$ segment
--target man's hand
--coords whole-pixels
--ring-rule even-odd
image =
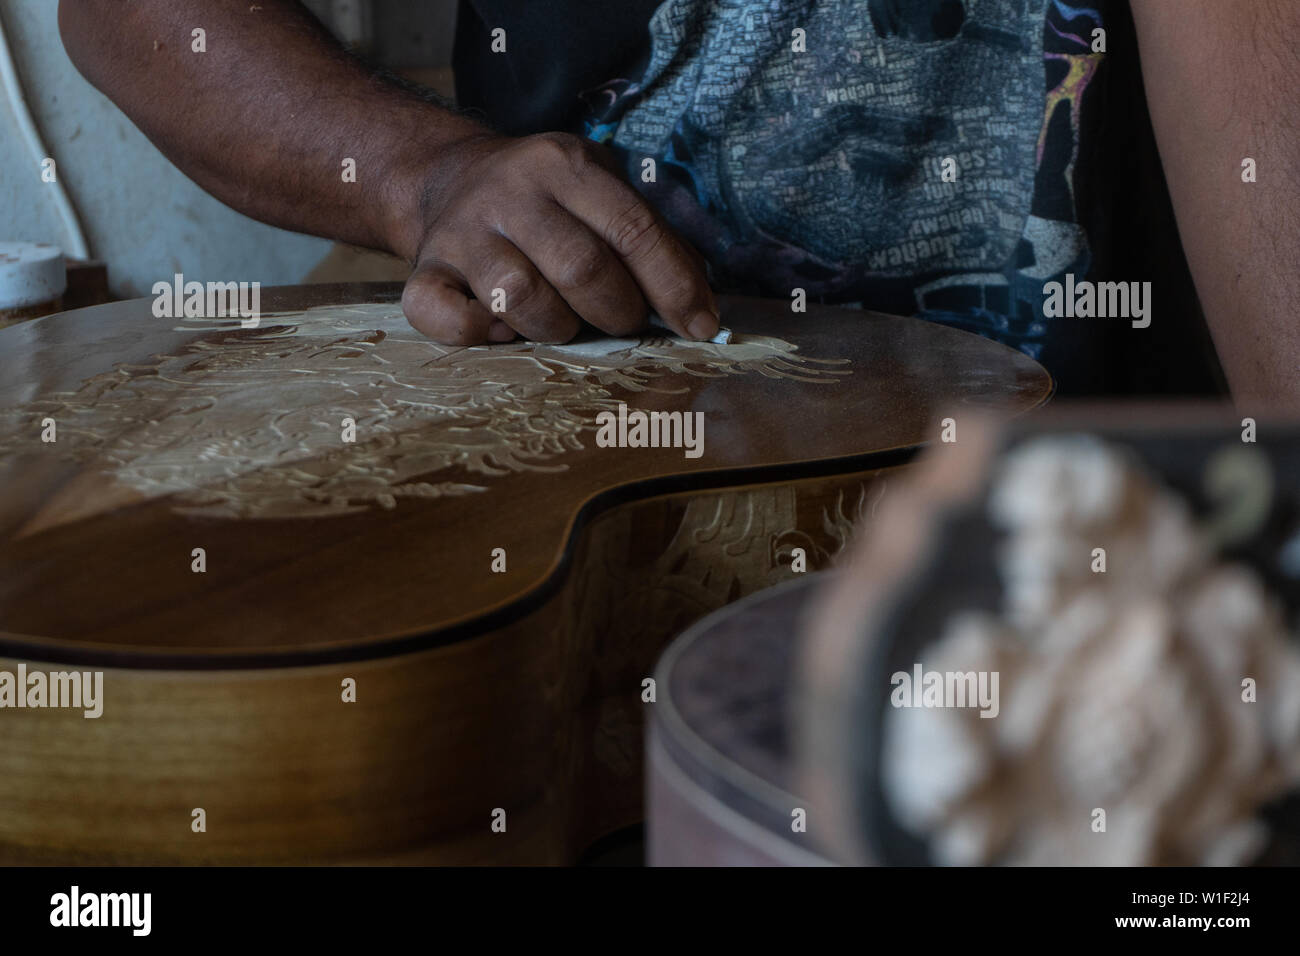
[[[675,236],[642,197],[618,176],[602,146],[566,134],[544,134],[516,139],[484,134],[443,150],[438,162],[416,173],[406,195],[420,198],[396,214],[397,245],[416,263],[403,295],[403,309],[414,327],[443,344],[464,345],[509,341],[519,335],[541,342],[565,342],[578,332],[583,320],[611,334],[626,335],[643,327],[651,307],[678,333],[697,340],[712,337],[718,330],[717,308],[694,250]]]
[[[542,341],[567,341],[585,320],[609,332],[626,333],[641,326],[650,306],[679,334],[706,339],[717,331],[716,307],[693,249],[674,236],[634,190],[615,174],[603,148],[575,137],[549,134],[514,140],[500,137],[473,120],[384,81],[344,52],[297,0],[131,0],[60,0],[60,27],[68,53],[86,78],[106,93],[181,170],[224,203],[270,224],[398,254],[415,265],[402,303],[414,327],[444,343],[469,344],[512,339],[516,333]],[[190,51],[190,30],[201,22],[211,39],[204,55]],[[356,178],[346,182],[339,173],[345,157],[354,163]],[[491,312],[497,289],[504,295],[504,312]]]

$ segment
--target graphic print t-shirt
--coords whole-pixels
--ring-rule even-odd
[[[1111,65],[1110,0],[1096,6],[1053,0],[672,0],[607,4],[475,0],[462,11],[457,62],[459,98],[514,134],[556,128],[582,133],[620,153],[630,179],[707,258],[717,289],[789,299],[797,287],[812,301],[847,303],[938,321],[993,338],[1044,362],[1067,392],[1133,390],[1133,378],[1194,378],[1195,304],[1176,248],[1163,264],[1132,259],[1134,234],[1114,216],[1126,188],[1154,180],[1158,196],[1132,196],[1134,208],[1152,205],[1169,217],[1158,167],[1142,169],[1130,128],[1112,123],[1103,140],[1099,80]],[[1166,300],[1161,312],[1186,311],[1174,340],[1119,319],[1045,318],[1045,283],[1106,275],[1134,282],[1182,266],[1182,276],[1152,285],[1182,291],[1183,303]],[[1128,99],[1142,99],[1130,22],[1124,42]],[[482,56],[497,25],[507,30],[506,60]],[[1172,221],[1148,230],[1174,235]],[[647,159],[654,159],[654,181],[646,182]]]

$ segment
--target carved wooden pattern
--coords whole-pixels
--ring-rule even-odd
[[[590,443],[596,416],[643,392],[682,393],[677,376],[718,377],[750,373],[829,385],[850,373],[845,359],[806,357],[792,343],[771,336],[739,334],[725,346],[658,334],[628,339],[593,337],[559,347],[526,343],[460,348],[439,345],[410,328],[398,305],[365,303],[266,315],[257,329],[242,329],[238,319],[192,320],[173,331],[209,334],[139,364],[120,363],[66,391],[8,407],[0,418],[0,454],[15,453],[30,441],[34,423],[51,416],[79,440],[59,446],[101,467],[121,489],[109,499],[115,502],[172,496],[176,510],[196,516],[237,518],[316,517],[357,512],[373,506],[392,509],[401,498],[434,498],[490,492],[493,477],[509,472],[553,473],[567,469],[566,455]],[[340,439],[344,419],[351,419],[361,438],[353,448]],[[86,516],[76,510],[63,513],[63,521]],[[455,469],[460,480],[438,480]]]
[[[880,501],[882,470],[903,462],[940,415],[988,405],[1015,414],[1046,400],[1051,381],[1033,361],[973,336],[909,320],[820,308],[792,323],[786,304],[730,299],[722,309],[736,346],[696,345],[669,338],[591,339],[563,348],[515,345],[455,351],[409,332],[395,308],[400,286],[264,290],[262,326],[246,330],[153,319],[147,299],[63,314],[3,331],[0,345],[0,668],[19,662],[105,670],[105,711],[98,721],[57,711],[0,712],[0,860],[148,862],[569,861],[598,835],[639,818],[643,682],[661,648],[686,625],[726,602],[791,576],[790,554],[803,547],[810,569],[825,565],[842,548],[852,521]],[[622,402],[638,409],[705,412],[706,455],[694,461],[677,449],[595,448],[594,414]],[[39,442],[41,417],[59,420],[58,445]],[[489,572],[490,549],[507,549],[509,573]],[[191,808],[207,809],[208,833],[190,832]],[[341,446],[342,417],[357,421],[358,442]],[[358,681],[357,703],[339,702],[343,677]],[[207,572],[190,571],[191,547],[206,548]],[[508,833],[491,833],[490,811],[507,810]]]

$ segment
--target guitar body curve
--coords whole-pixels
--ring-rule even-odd
[[[67,313],[4,331],[0,400],[0,672],[102,673],[101,715],[47,705],[0,710],[0,861],[11,863],[569,863],[596,837],[640,818],[642,729],[654,659],[691,622],[737,598],[829,563],[941,415],[975,405],[1019,413],[1047,400],[1051,379],[1031,360],[973,336],[904,319],[828,309],[792,328],[784,303],[728,300],[722,318],[739,336],[734,348],[649,336],[634,341],[589,337],[570,346],[440,347],[407,330],[393,285],[265,290],[260,327],[154,318],[147,299]],[[598,423],[631,411],[703,416],[703,448],[600,443]]]

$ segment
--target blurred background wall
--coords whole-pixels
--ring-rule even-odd
[[[82,79],[64,52],[57,28],[57,0],[0,0],[0,18],[24,99],[82,228],[91,256],[107,263],[110,292],[120,298],[147,295],[153,283],[179,272],[198,281],[257,281],[269,285],[348,278],[400,277],[402,264],[334,247],[330,242],[270,228],[232,211],[202,191],[166,160],[111,102]],[[447,89],[456,0],[311,0],[306,4],[344,41],[375,61],[442,90]],[[0,239],[51,243],[71,254],[76,244],[55,200],[51,185],[42,181],[40,159],[28,148],[8,93],[0,96]]]

